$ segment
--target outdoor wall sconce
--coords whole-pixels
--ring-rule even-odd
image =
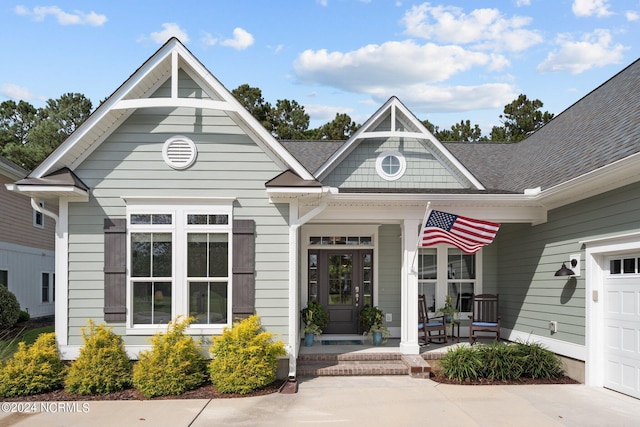
[[[555,272],[554,276],[580,276],[580,254],[575,254],[570,256],[569,262],[570,268],[566,267],[566,262],[563,262],[561,268]]]

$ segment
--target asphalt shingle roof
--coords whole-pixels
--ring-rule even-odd
[[[517,143],[444,143],[445,147],[482,183],[489,192],[514,192],[521,193],[526,189],[539,187],[546,189],[575,178],[636,153],[640,153],[640,58],[571,106],[525,140]],[[282,144],[313,174],[345,141],[328,141],[282,140]]]

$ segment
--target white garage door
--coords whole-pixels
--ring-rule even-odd
[[[638,257],[626,257],[610,260],[610,273],[606,276],[604,285],[605,297],[604,330],[605,337],[604,360],[605,379],[604,386],[614,390],[640,399],[640,275],[638,271],[640,261]]]

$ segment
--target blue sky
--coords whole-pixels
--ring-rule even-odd
[[[293,0],[128,1],[2,1],[0,8],[0,33],[4,41],[0,71],[0,101],[25,99],[40,108],[46,100],[70,92],[84,93],[95,105],[112,93],[171,36],[177,36],[190,50],[230,91],[244,83],[260,88],[266,101],[275,104],[278,99],[297,100],[311,116],[311,128],[332,120],[336,113],[346,113],[361,124],[391,96],[396,95],[420,119],[427,119],[444,129],[466,118],[480,125],[486,135],[498,122],[504,106],[522,93],[544,102],[543,109],[557,114],[640,57],[640,0],[455,0],[422,2],[398,0]]]

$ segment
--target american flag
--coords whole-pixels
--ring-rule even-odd
[[[476,252],[482,247],[492,242],[501,224],[456,215],[435,210],[431,210],[426,221],[423,225],[420,235],[419,246],[424,247],[442,243],[447,243],[456,246],[464,252],[471,254]]]

